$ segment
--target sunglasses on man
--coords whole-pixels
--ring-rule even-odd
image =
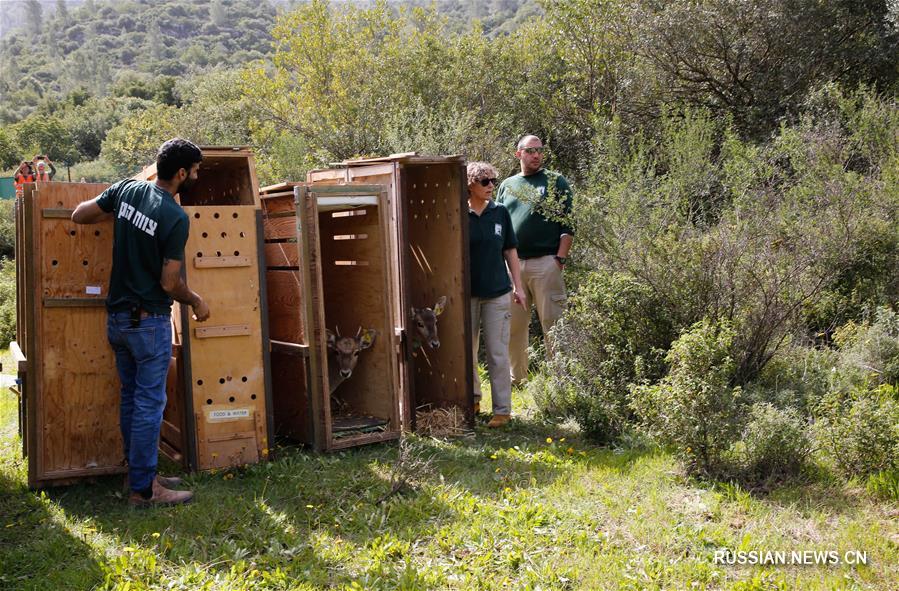
[[[545,149],[545,147],[524,147],[526,148],[521,148],[521,151],[527,154],[543,153]]]
[[[492,183],[495,187],[499,179],[495,178],[483,178],[478,182],[482,185],[480,186],[486,187]]]

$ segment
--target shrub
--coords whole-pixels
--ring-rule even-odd
[[[899,470],[887,470],[871,475],[866,482],[866,490],[873,496],[881,498],[886,500],[899,501]]]
[[[880,308],[875,311],[872,321],[858,324],[850,322],[838,329],[834,335],[834,341],[839,348],[839,376],[845,389],[864,384],[899,384],[899,314],[887,308]]]
[[[15,261],[0,257],[0,348],[7,348],[10,342],[16,338],[16,288]]]
[[[778,408],[790,408],[796,410],[802,416],[810,416],[823,397],[830,391],[834,377],[834,369],[838,364],[838,352],[829,348],[814,348],[794,342],[779,350],[752,384],[747,387],[747,397],[756,403],[767,402]]]
[[[570,306],[564,318],[553,329],[556,354],[547,367],[546,387],[535,389],[535,401],[547,416],[573,418],[587,435],[598,442],[608,443],[616,439],[635,418],[627,400],[629,386],[636,382],[659,379],[665,372],[664,353],[675,335],[670,323],[653,299],[651,289],[622,274],[591,273],[570,300]]]
[[[735,364],[730,352],[735,336],[732,326],[726,320],[718,323],[703,319],[674,342],[666,358],[670,366],[670,373],[657,384],[637,386],[632,389],[632,405],[646,429],[659,443],[672,447],[675,453],[685,464],[688,472],[713,476],[722,473],[726,467],[726,454],[736,439],[740,429],[739,419],[742,394],[741,388],[732,386]]]
[[[769,403],[757,403],[751,408],[748,422],[743,430],[741,451],[739,455],[740,467],[744,478],[754,481],[791,476],[797,474],[806,463],[811,447],[805,424],[797,411],[791,408],[780,409]]]
[[[884,471],[899,469],[899,390],[890,385],[881,385],[873,388],[861,386],[847,394],[836,392],[829,394],[820,406],[815,427],[817,441],[826,456],[844,477],[864,477]]]
[[[15,254],[16,231],[15,226],[15,200],[0,200],[0,257],[13,258]]]

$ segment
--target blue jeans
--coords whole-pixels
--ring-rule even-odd
[[[139,327],[132,329],[129,311],[108,314],[107,327],[108,340],[115,354],[116,364],[121,383],[120,423],[125,455],[128,461],[130,486],[133,491],[143,491],[151,486],[156,474],[158,458],[158,445],[163,413],[166,403],[166,381],[172,349],[171,319],[169,314],[152,314],[141,319]]]

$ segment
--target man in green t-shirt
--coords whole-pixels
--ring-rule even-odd
[[[205,321],[210,313],[205,301],[188,287],[182,273],[185,246],[189,230],[189,218],[173,197],[197,180],[202,151],[191,142],[176,137],[164,143],[159,149],[156,162],[157,178],[155,182],[127,179],[112,185],[96,198],[79,204],[71,218],[78,224],[96,223],[114,217],[113,260],[107,299],[107,335],[114,354],[121,383],[120,424],[128,467],[129,503],[136,506],[169,505],[190,502],[192,492],[171,490],[180,480],[157,475],[158,443],[166,397],[166,381],[172,349],[171,310],[173,299],[191,306],[197,321]]]
[[[534,302],[543,330],[547,354],[552,356],[552,343],[546,336],[549,330],[562,315],[567,295],[562,275],[573,240],[574,233],[571,220],[572,192],[567,181],[561,174],[543,169],[543,144],[539,136],[527,135],[518,140],[515,155],[520,161],[521,172],[504,180],[498,190],[497,202],[508,208],[518,243],[518,253],[521,264],[521,275],[527,302]],[[512,306],[510,345],[510,358],[513,383],[520,384],[526,379],[528,367],[527,349],[530,309]]]

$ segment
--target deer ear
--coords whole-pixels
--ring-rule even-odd
[[[410,312],[410,319],[414,319],[418,314],[418,310],[414,307],[411,307]]]
[[[373,329],[365,329],[360,338],[359,339],[359,349],[367,349],[373,345],[377,334],[377,331]]]
[[[333,332],[328,329],[325,329],[327,341],[327,347],[332,350],[336,350],[336,336]]]
[[[434,307],[434,312],[436,316],[439,316],[443,311],[447,300],[446,296],[441,296],[437,301]]]

